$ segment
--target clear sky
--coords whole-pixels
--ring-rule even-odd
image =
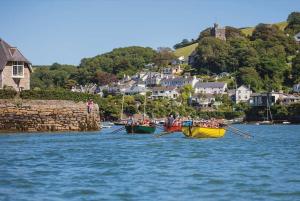
[[[0,37],[12,45],[18,47],[21,51],[34,65],[43,64],[51,64],[55,62],[78,65],[81,59],[110,51],[114,48],[136,45],[155,48],[163,46],[170,47],[185,38],[196,38],[201,30],[208,27],[217,22],[222,26],[228,25],[237,27],[254,26],[260,22],[271,23],[285,21],[290,12],[300,10],[300,0],[295,0],[0,0]]]

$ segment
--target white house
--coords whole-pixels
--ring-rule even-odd
[[[201,80],[195,77],[197,76],[190,77],[186,76],[182,77],[175,77],[173,76],[169,78],[165,78],[161,80],[161,85],[164,86],[178,87],[182,87],[186,85],[192,85],[193,89],[195,87],[196,83],[200,81]]]
[[[134,85],[129,88],[125,89],[124,92],[127,95],[136,95],[134,94],[146,95],[146,92],[150,91],[146,88],[144,83],[138,83]]]
[[[179,92],[176,89],[176,87],[154,87],[152,90],[152,96],[150,96],[154,99],[162,98],[175,99],[179,96]]]
[[[198,82],[195,86],[195,93],[212,94],[222,94],[226,93],[227,87],[227,83],[219,82]]]
[[[232,91],[230,95],[233,98],[231,99],[237,103],[244,102],[248,102],[250,99],[252,92],[251,88],[244,85],[242,85],[236,89],[232,90],[230,91]]]
[[[293,85],[293,92],[298,93],[300,93],[300,83]]]

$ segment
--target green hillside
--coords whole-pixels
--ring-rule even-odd
[[[241,29],[242,33],[243,33],[248,36],[251,35],[252,35],[252,33],[254,29],[254,27],[246,27],[248,28],[243,28]],[[280,30],[284,30],[284,29],[287,25],[288,23],[285,21],[283,22],[276,23],[274,24],[278,26]]]
[[[198,45],[198,43],[193,43],[195,44],[192,44],[188,46],[176,49],[175,51],[175,55],[178,57],[183,56],[186,58],[188,58],[189,55],[195,50]]]
[[[176,49],[175,52],[176,57],[183,56],[186,58],[195,50],[198,44],[199,43],[194,43],[194,44],[184,47]],[[246,27],[248,28],[243,28],[241,29],[242,33],[243,33],[248,36],[251,35],[254,29],[254,27]],[[288,23],[285,21],[283,22],[275,23],[279,28],[280,30],[284,30]]]

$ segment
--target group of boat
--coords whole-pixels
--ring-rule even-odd
[[[222,123],[222,121],[214,119],[197,121],[189,120],[173,119],[173,117],[168,117],[165,121],[163,125],[158,124],[155,122],[145,118],[146,119],[133,120],[135,119],[128,119],[126,123],[122,122],[117,123],[117,125],[123,125],[125,130],[129,134],[153,134],[157,128],[162,128],[164,131],[164,133],[168,133],[181,132],[187,137],[196,138],[219,138],[224,136],[226,131],[226,125]]]

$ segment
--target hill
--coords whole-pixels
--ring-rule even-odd
[[[189,55],[195,50],[198,45],[198,43],[193,43],[195,44],[192,44],[188,46],[176,49],[175,51],[175,55],[178,57],[183,56],[186,58],[188,58]]]
[[[245,28],[241,28],[242,33],[243,33],[248,36],[251,36],[254,29],[254,27],[247,27]],[[289,24],[285,21],[283,22],[282,22],[277,23],[273,24],[278,26],[280,30],[284,30],[284,28]]]
[[[184,56],[186,58],[195,50],[198,44],[199,43],[196,43],[189,45],[185,47],[179,48],[175,50],[175,54],[177,57]],[[255,27],[248,27],[244,28],[241,28],[242,33],[243,33],[248,36],[252,35],[252,33]],[[284,30],[284,28],[289,24],[285,21],[283,22],[275,23],[279,28],[280,30]]]

